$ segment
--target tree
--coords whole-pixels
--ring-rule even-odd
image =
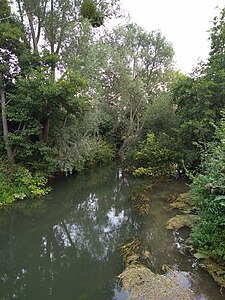
[[[21,20],[23,23],[27,33],[27,37],[30,42],[34,54],[35,54],[41,58],[43,57],[43,52],[49,51],[47,64],[53,78],[56,79],[56,67],[60,68],[60,72],[65,68],[60,62],[60,57],[70,43],[71,40],[78,25],[82,18],[82,14],[90,20],[91,24],[95,26],[98,22],[102,22],[104,18],[112,16],[118,7],[119,0],[104,0],[99,3],[90,1],[53,0],[44,0],[40,1],[34,0],[15,0],[14,2]],[[51,105],[48,105],[42,123],[44,135],[43,141],[48,144],[49,140],[50,120],[49,116],[52,114]],[[89,15],[85,14],[85,9],[89,11]],[[92,6],[92,16],[91,13],[90,6]]]
[[[105,60],[104,67],[100,68],[100,80],[101,84],[104,88],[101,92],[101,98],[104,103],[107,103],[107,109],[109,114],[115,116],[114,124],[116,124],[115,132],[120,132],[120,144],[118,153],[120,157],[126,149],[139,137],[147,118],[147,107],[156,100],[160,93],[167,89],[168,75],[172,68],[173,50],[171,46],[159,32],[146,32],[135,24],[128,24],[116,28],[107,36],[98,43],[98,47],[105,52]],[[102,59],[102,53],[98,56]]]
[[[210,31],[211,50],[209,54],[209,58],[205,72],[207,80],[211,82],[211,110],[213,110],[215,114],[215,122],[219,121],[221,117],[221,111],[225,105],[225,89],[224,85],[225,77],[225,54],[224,50],[225,44],[225,8],[221,10],[219,15],[214,18],[213,22],[213,26]]]
[[[210,32],[211,50],[209,54],[209,58],[207,63],[198,67],[191,75],[179,79],[173,87],[173,95],[174,101],[177,106],[177,113],[179,120],[179,127],[177,131],[177,139],[179,147],[183,152],[185,162],[190,168],[194,168],[198,166],[200,162],[200,150],[205,148],[206,143],[215,139],[215,128],[212,124],[218,124],[221,117],[221,111],[225,105],[225,90],[224,86],[225,76],[225,56],[224,52],[225,38],[225,9],[223,9],[218,17],[214,18],[213,26]]]
[[[22,76],[18,76],[16,84],[16,94],[10,94],[9,118],[12,125],[14,123],[15,129],[11,134],[11,139],[14,144],[18,160],[24,163],[29,162],[38,161],[43,158],[40,151],[44,149],[42,144],[46,144],[49,133],[45,131],[41,124],[45,121],[46,115],[51,107],[51,113],[48,117],[52,124],[51,139],[48,144],[52,149],[56,143],[55,138],[56,134],[62,127],[67,125],[68,121],[71,116],[76,116],[78,119],[83,116],[88,106],[85,95],[85,90],[87,85],[85,80],[81,77],[79,73],[67,72],[57,81],[47,72],[47,68],[41,67],[39,69],[31,70],[27,73],[25,78]]]
[[[14,160],[12,148],[9,141],[9,133],[7,116],[6,101],[6,96],[5,96],[7,88],[12,84],[13,79],[19,72],[19,57],[26,48],[25,36],[21,26],[11,15],[11,11],[9,6],[7,0],[1,0],[0,3],[1,10],[0,15],[0,64],[1,62],[0,71],[0,89],[1,109],[2,115],[3,137],[4,142],[7,153],[8,160],[12,162]]]
[[[59,55],[63,50],[64,46],[68,44],[73,33],[77,26],[81,21],[83,17],[89,19],[92,23],[96,19],[96,15],[101,14],[105,18],[109,18],[116,13],[119,8],[119,0],[105,0],[100,2],[89,0],[80,0],[76,1],[66,0],[15,0],[15,3],[22,22],[26,27],[28,36],[30,40],[33,50],[38,52],[41,50],[39,46],[49,47],[50,53]],[[26,20],[28,21],[28,25],[26,24]]]
[[[212,125],[215,116],[214,112],[211,108],[211,82],[204,77],[199,77],[179,76],[172,89],[173,99],[176,106],[176,114],[178,119],[177,136],[176,135],[177,143],[177,147],[182,154],[183,152],[183,158],[187,167],[190,168],[196,168],[200,162],[200,150],[205,148],[206,143],[213,138],[214,128]]]
[[[174,51],[171,45],[159,31],[155,31],[147,32],[137,25],[132,23],[129,23],[123,26],[119,26],[112,31],[113,32],[104,39],[119,53],[121,62],[128,68],[129,72],[133,78],[137,77],[141,77],[146,86],[148,95],[150,98],[157,94],[160,91],[165,89],[167,84],[167,77],[172,68]]]

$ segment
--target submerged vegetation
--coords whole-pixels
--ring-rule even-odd
[[[129,300],[135,299],[139,299],[152,300],[150,299],[162,300],[166,299],[171,300],[177,299],[188,300],[194,299],[194,295],[192,291],[184,288],[177,282],[173,279],[167,278],[166,276],[153,273],[150,269],[142,265],[129,265],[125,270],[119,277],[122,283],[124,289],[130,292]]]
[[[130,197],[130,199],[132,202],[134,210],[141,216],[148,215],[150,212],[150,199],[143,193],[138,193],[136,194],[132,194]]]
[[[168,299],[174,300],[175,299],[180,299],[187,300],[194,299],[194,295],[192,291],[188,289],[183,288],[179,282],[174,276],[172,277],[157,274],[151,271],[152,270],[145,265],[151,265],[151,255],[144,247],[141,241],[136,238],[121,247],[121,251],[122,257],[126,267],[124,271],[119,275],[119,279],[121,280],[122,286],[125,290],[129,291],[129,300],[136,299],[144,299],[148,300],[155,299],[161,300]]]

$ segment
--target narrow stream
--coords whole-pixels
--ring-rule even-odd
[[[187,188],[184,181],[173,181],[162,184],[151,192],[151,215],[141,224],[131,209],[128,197],[139,181],[126,175],[122,174],[121,170],[113,166],[108,166],[82,173],[77,176],[59,179],[54,183],[52,192],[41,200],[25,201],[10,208],[0,210],[0,300],[7,300],[15,299],[44,300],[50,299],[59,300],[127,300],[128,294],[122,291],[118,283],[117,276],[123,269],[119,247],[132,236],[141,235],[152,256],[153,269],[159,273],[162,264],[167,264],[177,273],[183,285],[192,288],[196,294],[196,299],[202,299],[216,300],[225,299],[220,293],[220,289],[208,274],[198,267],[195,260],[181,253],[180,242],[184,233],[171,232],[164,229],[164,224],[175,212],[168,210],[169,205],[165,200],[166,194],[184,192]]]

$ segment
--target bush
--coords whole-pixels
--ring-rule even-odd
[[[76,139],[72,142],[68,144],[67,142],[62,142],[59,148],[58,167],[59,171],[67,174],[76,171],[80,171],[87,167],[97,164],[101,163],[105,163],[111,161],[115,156],[115,151],[112,145],[99,138],[87,136],[76,140]]]
[[[100,139],[101,140],[93,140],[93,142],[91,146],[87,157],[87,161],[86,164],[89,165],[99,164],[106,163],[113,160],[115,157],[115,150],[113,146],[105,141]]]
[[[154,133],[150,132],[147,135],[147,136],[145,141],[139,143],[138,149],[132,153],[129,157],[129,162],[127,159],[126,163],[132,164],[131,170],[133,170],[133,174],[137,176],[143,175],[154,176],[168,175],[174,172],[174,167],[177,163],[179,159],[177,153],[173,150],[172,142],[171,138],[167,135],[163,133],[157,138]]]
[[[1,162],[0,171],[0,206],[9,204],[17,200],[26,198],[27,197],[37,197],[45,195],[49,190],[49,188],[46,188],[47,179],[40,173],[32,174],[29,170],[24,167],[16,165],[8,164]]]
[[[225,154],[225,132],[224,119],[221,124],[221,128],[217,132],[217,137],[221,140],[217,143],[212,143],[208,144],[208,152],[202,155],[202,159],[201,172],[194,177],[191,187],[192,195],[199,213],[200,219],[199,223],[194,228],[192,232],[192,239],[196,247],[201,250],[207,250],[213,255],[225,262]]]

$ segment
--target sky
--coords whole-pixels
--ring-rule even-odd
[[[190,73],[200,60],[206,61],[210,49],[209,30],[212,26],[212,21],[213,19],[225,5],[225,0],[137,0],[121,0],[122,6],[125,10],[129,11],[132,20],[142,27],[149,31],[159,29],[169,42],[171,42],[175,51],[175,60],[177,68],[184,73]]]

